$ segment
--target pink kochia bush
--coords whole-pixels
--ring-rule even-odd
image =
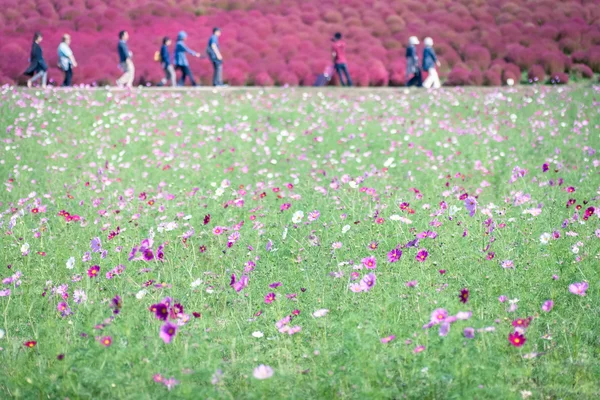
[[[438,72],[442,78],[448,77],[445,85],[502,85],[510,78],[519,83],[522,72],[530,72],[537,64],[552,76],[569,72],[574,63],[573,73],[586,78],[593,72],[600,73],[600,29],[596,4],[592,1],[564,0],[556,10],[544,1],[479,2],[468,6],[455,5],[441,13],[427,12],[438,9],[439,2],[432,0],[420,2],[384,2],[375,6],[373,2],[345,1],[335,5],[314,0],[290,0],[278,3],[269,2],[221,1],[201,0],[166,3],[144,0],[133,2],[116,2],[112,0],[57,2],[38,1],[32,6],[25,6],[14,0],[0,0],[5,11],[0,21],[0,83],[24,83],[33,32],[40,29],[45,37],[42,46],[49,69],[50,83],[62,83],[63,75],[57,66],[57,47],[64,32],[72,35],[72,48],[80,66],[74,69],[74,83],[95,85],[113,84],[121,72],[117,67],[117,33],[124,28],[130,32],[129,46],[136,68],[136,84],[154,84],[165,76],[160,64],[153,60],[154,52],[160,49],[162,36],[174,37],[183,28],[188,33],[187,46],[203,54],[213,26],[222,27],[221,47],[224,57],[224,79],[231,85],[312,85],[319,74],[332,65],[330,37],[337,31],[343,32],[347,47],[348,66],[355,86],[399,86],[405,83],[405,46],[409,36],[432,36],[442,65]],[[201,83],[205,85],[212,83],[212,66],[209,59],[190,57],[190,67]],[[330,84],[340,84],[336,76]],[[418,51],[420,57],[423,49],[419,44]]]

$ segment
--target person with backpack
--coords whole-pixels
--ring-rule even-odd
[[[409,39],[409,44],[406,50],[406,87],[414,86],[421,87],[422,85],[422,77],[420,68],[419,63],[419,59],[416,47],[419,43],[418,37],[412,35]]]
[[[222,55],[220,51],[219,44],[218,40],[221,34],[220,28],[217,27],[213,28],[213,33],[208,42],[207,53],[212,62],[214,71],[213,76],[213,86],[223,86],[222,69],[223,71],[223,59]]]
[[[197,85],[191,72],[187,58],[186,53],[188,53],[196,57],[200,57],[200,53],[198,53],[188,48],[184,43],[187,37],[187,33],[183,31],[180,31],[177,37],[177,42],[175,47],[174,60],[175,68],[181,70],[182,74],[181,78],[178,83],[180,86],[184,86],[186,77],[188,76],[193,87]]]
[[[340,80],[341,86],[352,86],[352,81],[350,77],[347,65],[346,56],[346,44],[342,39],[342,35],[340,32],[336,32],[332,40],[333,41],[332,48],[332,53],[334,65]],[[344,75],[346,79],[344,82]]]
[[[33,37],[33,41],[30,56],[30,64],[24,74],[31,77],[27,82],[27,86],[30,88],[35,81],[41,78],[42,80],[42,87],[45,88],[47,83],[47,72],[48,68],[46,63],[43,57],[43,53],[40,44],[43,39],[41,32],[35,32]]]
[[[119,41],[117,49],[118,50],[120,65],[119,63],[119,68],[123,71],[123,75],[116,81],[117,87],[123,87],[123,86],[131,88],[133,84],[135,73],[135,68],[132,60],[133,54],[128,48],[127,43],[129,36],[127,31],[123,30],[119,32]]]
[[[166,85],[168,81],[171,81],[171,86],[176,86],[176,74],[173,66],[171,62],[169,53],[168,48],[171,44],[171,41],[169,37],[165,36],[162,41],[162,45],[158,57],[163,69],[165,73],[165,78],[162,79],[159,85],[162,86]]]
[[[438,68],[441,64],[438,59],[433,48],[433,40],[429,37],[424,39],[425,48],[423,54],[423,70],[428,71],[428,76],[423,83],[423,87],[428,88],[440,88],[441,84],[439,78],[436,68],[436,65]]]
[[[74,57],[72,50],[70,49],[71,37],[69,34],[63,34],[62,41],[58,47],[58,58],[59,60],[58,65],[61,70],[65,73],[65,77],[62,86],[65,87],[70,87],[72,84],[73,67],[77,67],[77,63]]]

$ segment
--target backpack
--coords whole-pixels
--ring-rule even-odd
[[[162,61],[161,58],[160,52],[158,51],[156,51],[154,55],[154,60],[155,62],[159,62]]]

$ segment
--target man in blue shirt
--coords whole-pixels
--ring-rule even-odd
[[[213,86],[223,86],[222,75],[222,69],[223,59],[219,47],[218,39],[221,34],[221,30],[217,27],[213,28],[213,33],[208,42],[207,53],[213,64],[214,71],[213,78]]]
[[[182,31],[178,34],[177,40],[176,47],[175,45],[174,62],[175,66],[182,71],[182,76],[179,83],[182,87],[185,83],[185,80],[188,75],[193,86],[196,86],[196,83],[194,79],[191,71],[189,67],[189,63],[187,59],[186,53],[191,54],[196,57],[200,57],[200,54],[192,50],[185,45],[185,41],[187,37],[186,32]]]
[[[123,74],[116,82],[117,86],[121,87],[125,86],[128,87],[132,87],[133,82],[135,73],[135,69],[134,65],[132,61],[132,54],[129,50],[127,45],[127,41],[129,37],[128,32],[123,30],[119,32],[119,41],[118,46],[119,62],[120,62],[119,66],[123,72]]]

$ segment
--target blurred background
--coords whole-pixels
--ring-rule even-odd
[[[154,61],[154,53],[160,48],[162,37],[166,35],[174,39],[181,29],[188,33],[187,46],[204,53],[213,26],[222,28],[220,43],[224,59],[224,80],[231,85],[312,85],[316,77],[331,65],[331,36],[338,31],[343,33],[348,49],[348,66],[356,86],[402,86],[405,82],[405,50],[409,35],[433,37],[435,49],[442,64],[439,73],[446,85],[503,85],[510,79],[518,83],[595,79],[600,70],[600,0],[405,0],[385,1],[363,0],[249,0],[0,0],[0,83],[23,84],[27,78],[22,75],[27,66],[33,33],[38,29],[44,36],[42,47],[50,68],[48,77],[62,82],[62,73],[57,67],[57,47],[64,32],[72,35],[72,48],[80,66],[74,70],[74,84],[112,84],[119,75],[117,50],[118,32],[124,29],[130,32],[129,48],[133,52],[136,69],[136,84],[156,83],[165,75],[159,63]],[[190,57],[191,70],[204,85],[210,84],[212,73],[211,61]],[[336,77],[329,84],[339,84]]]

